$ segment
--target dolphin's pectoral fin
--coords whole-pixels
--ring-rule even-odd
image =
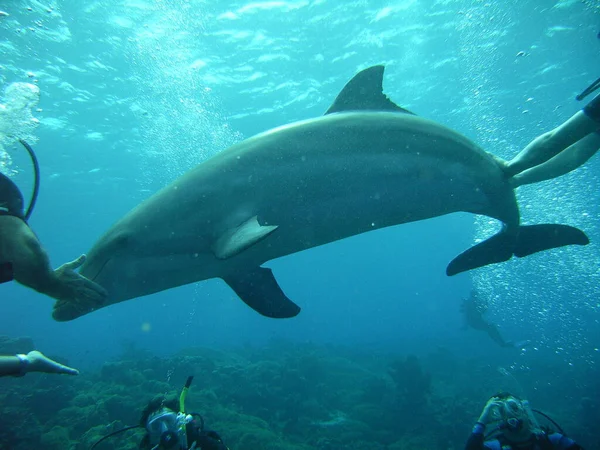
[[[344,87],[325,114],[325,115],[337,112],[363,110],[386,111],[393,111],[402,113],[413,114],[413,113],[397,105],[384,94],[382,86],[384,70],[384,65],[376,65],[363,70],[354,76]]]
[[[274,277],[270,269],[259,267],[250,271],[229,276],[222,278],[246,304],[262,315],[271,318],[290,318],[296,316],[300,311],[300,307],[291,301],[283,292]]]
[[[228,230],[216,240],[212,249],[216,257],[220,259],[226,259],[239,253],[263,239],[279,227],[275,226],[264,226],[259,224],[256,215],[240,225],[232,229]]]
[[[514,252],[515,256],[520,257],[527,256],[540,251],[570,245],[586,245],[590,243],[589,239],[584,232],[576,228],[567,225],[547,224],[537,224],[539,225],[523,226],[519,227],[519,234],[516,248]]]
[[[488,239],[474,246],[462,253],[450,262],[446,270],[447,275],[450,276],[466,271],[487,265],[506,261],[512,257],[515,244],[515,239],[514,235],[508,234],[504,230]]]

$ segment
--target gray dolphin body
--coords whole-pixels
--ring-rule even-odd
[[[269,269],[260,267],[266,261],[376,229],[462,211],[489,216],[504,222],[501,232],[457,257],[448,267],[448,275],[545,249],[570,244],[587,244],[587,236],[575,228],[559,225],[519,226],[519,212],[515,197],[497,160],[468,139],[447,127],[414,115],[392,103],[382,92],[383,66],[374,66],[359,73],[350,81],[324,116],[290,124],[262,133],[234,145],[202,163],[133,209],[102,236],[90,251],[81,273],[104,287],[109,293],[109,303],[101,305],[79,305],[57,302],[53,314],[55,320],[71,320],[101,307],[186,284],[217,277],[222,279],[250,306],[263,315],[278,318],[295,316],[301,309],[285,296]]]

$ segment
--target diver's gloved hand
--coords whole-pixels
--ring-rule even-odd
[[[79,371],[75,369],[59,363],[47,357],[38,351],[32,351],[25,355],[20,355],[19,357],[23,362],[24,366],[22,371],[23,373],[34,372],[53,373],[58,374],[79,375]]]
[[[60,283],[60,292],[58,296],[59,300],[70,302],[83,302],[86,306],[93,305],[98,305],[103,303],[107,297],[107,291],[99,285],[83,276],[75,271],[78,268],[85,262],[86,256],[83,254],[74,260],[62,265],[53,272]]]
[[[502,404],[502,401],[497,397],[493,397],[488,400],[478,420],[482,424],[486,425],[499,419],[498,411]]]

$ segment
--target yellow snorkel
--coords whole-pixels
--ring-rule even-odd
[[[180,412],[184,414],[185,414],[185,400],[190,386],[193,380],[193,376],[188,376],[187,380],[182,390],[179,398],[179,402]]]

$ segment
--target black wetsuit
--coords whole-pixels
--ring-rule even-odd
[[[485,331],[493,341],[503,348],[514,348],[515,344],[512,342],[504,340],[496,326],[486,321],[483,316],[487,309],[487,305],[481,301],[473,293],[468,299],[464,299],[461,309],[466,321],[466,325],[476,330]]]
[[[212,430],[202,430],[203,427],[196,418],[186,425],[186,432],[188,440],[188,448],[191,448],[195,442],[195,449],[202,450],[228,450],[218,433]]]
[[[575,441],[559,433],[554,433],[549,435],[543,434],[539,436],[533,435],[531,439],[528,443],[523,443],[519,445],[511,445],[502,435],[492,440],[484,441],[484,434],[485,428],[479,421],[474,427],[472,433],[469,438],[466,445],[465,450],[584,450]]]
[[[198,422],[198,420],[193,420],[186,425],[187,448],[193,448],[196,450],[228,450],[228,448],[223,442],[221,438],[217,432],[210,430],[202,430],[202,426]],[[148,450],[153,448],[154,446],[150,444],[149,436],[147,433],[140,443],[138,448],[141,450]]]
[[[222,441],[219,435],[214,431],[205,431],[198,434],[193,441],[196,445],[195,449],[202,450],[229,450]]]
[[[583,112],[590,118],[594,120],[600,124],[600,93],[595,98],[588,103],[583,109]]]
[[[24,201],[21,192],[11,179],[0,172],[0,216],[13,216],[25,221],[24,209]],[[0,262],[0,284],[14,280],[13,267],[12,262],[8,261],[6,262]]]

